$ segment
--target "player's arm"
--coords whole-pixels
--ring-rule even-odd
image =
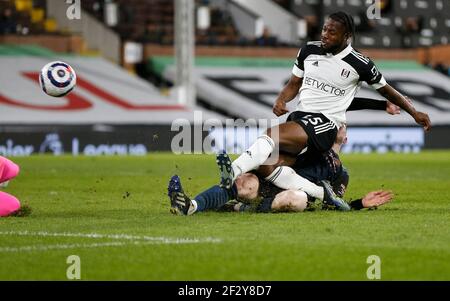
[[[304,78],[298,77],[292,73],[291,77],[278,96],[275,103],[273,107],[273,113],[278,116],[280,116],[288,112],[286,108],[286,104],[296,97],[301,87]]]
[[[400,108],[396,105],[389,101],[385,100],[378,100],[370,98],[355,97],[352,102],[347,111],[366,110],[380,110],[385,111],[389,114],[393,115],[400,114]]]
[[[364,59],[366,60],[363,64],[359,64],[358,71],[359,76],[360,74],[360,81],[364,81],[377,91],[381,95],[410,114],[418,124],[422,125],[427,132],[431,127],[431,123],[429,118],[427,114],[422,112],[416,111],[411,102],[409,102],[407,98],[402,95],[396,90],[388,84],[374,63],[370,59],[366,58]]]
[[[382,96],[389,100],[396,105],[397,105],[404,110],[413,117],[416,122],[423,127],[425,131],[429,131],[431,128],[431,122],[429,118],[428,114],[418,111],[414,107],[407,99],[396,90],[388,84],[376,90],[382,95]]]
[[[350,207],[354,210],[360,210],[364,208],[372,208],[381,206],[389,202],[393,199],[394,196],[392,192],[388,191],[378,190],[380,191],[373,191],[368,193],[361,199],[359,199],[355,200],[350,203]]]
[[[291,77],[278,96],[273,107],[273,112],[276,116],[280,116],[288,112],[286,108],[286,104],[296,97],[301,87],[303,82],[304,70],[304,62],[310,51],[311,46],[305,46],[299,50],[296,60],[293,67]]]

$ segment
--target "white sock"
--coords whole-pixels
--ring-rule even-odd
[[[236,160],[232,162],[232,168],[234,172],[234,180],[240,175],[257,168],[265,162],[274,149],[275,145],[273,139],[266,135],[262,135],[256,140],[252,146],[250,146],[248,150],[240,155]]]
[[[192,199],[191,202],[187,215],[191,215],[195,213],[196,212],[197,212],[198,205],[196,200],[194,199]]]
[[[283,189],[301,190],[313,197],[323,200],[324,196],[324,191],[323,187],[317,185],[297,174],[291,167],[285,166],[280,166],[275,169],[273,173],[265,178],[276,186]]]

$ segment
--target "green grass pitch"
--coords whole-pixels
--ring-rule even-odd
[[[396,195],[393,202],[377,210],[356,212],[340,212],[320,211],[291,214],[222,213],[208,212],[188,217],[170,215],[167,195],[167,181],[175,172],[181,176],[185,189],[191,196],[218,182],[218,173],[213,155],[192,155],[152,154],[146,157],[60,157],[40,156],[12,159],[21,165],[21,173],[5,190],[32,207],[33,211],[30,217],[12,217],[0,219],[0,280],[66,280],[67,257],[74,254],[81,258],[81,280],[367,280],[366,272],[370,264],[366,263],[368,255],[378,255],[381,260],[381,280],[450,280],[450,152],[439,151],[418,154],[342,155],[343,162],[349,169],[351,177],[347,198],[356,198],[371,190],[382,188],[393,190]]]

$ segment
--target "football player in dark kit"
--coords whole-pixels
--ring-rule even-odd
[[[231,187],[233,182],[238,176],[255,169],[264,164],[278,146],[280,151],[296,156],[307,149],[318,154],[328,151],[334,143],[338,129],[346,122],[346,112],[362,82],[366,82],[384,97],[400,107],[413,117],[415,121],[427,131],[431,128],[431,123],[427,114],[418,111],[408,102],[406,98],[389,85],[371,60],[352,48],[350,42],[354,34],[354,25],[352,17],[343,12],[338,12],[330,15],[323,27],[321,41],[310,42],[299,51],[298,56],[293,68],[290,80],[280,93],[273,107],[273,112],[278,116],[287,113],[286,104],[299,94],[299,100],[296,111],[291,113],[286,122],[268,130],[265,135],[260,136],[248,150],[240,155],[231,165],[231,180],[224,184],[227,188]],[[278,167],[269,174],[262,175],[276,186],[285,189],[296,189],[301,178],[292,178],[293,170],[288,166]],[[348,206],[340,199],[333,196],[331,187],[324,182],[320,185],[304,182],[310,195],[333,205],[342,206],[341,210],[349,210]]]

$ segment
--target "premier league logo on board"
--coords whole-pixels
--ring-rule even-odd
[[[49,133],[51,134],[47,134],[44,141],[40,146],[39,153],[44,153],[48,151],[53,153],[55,155],[62,155],[64,151],[63,148],[62,142],[61,142],[58,134],[56,133]]]
[[[348,78],[350,74],[350,71],[345,69],[342,69],[341,73],[341,77],[346,78]]]

